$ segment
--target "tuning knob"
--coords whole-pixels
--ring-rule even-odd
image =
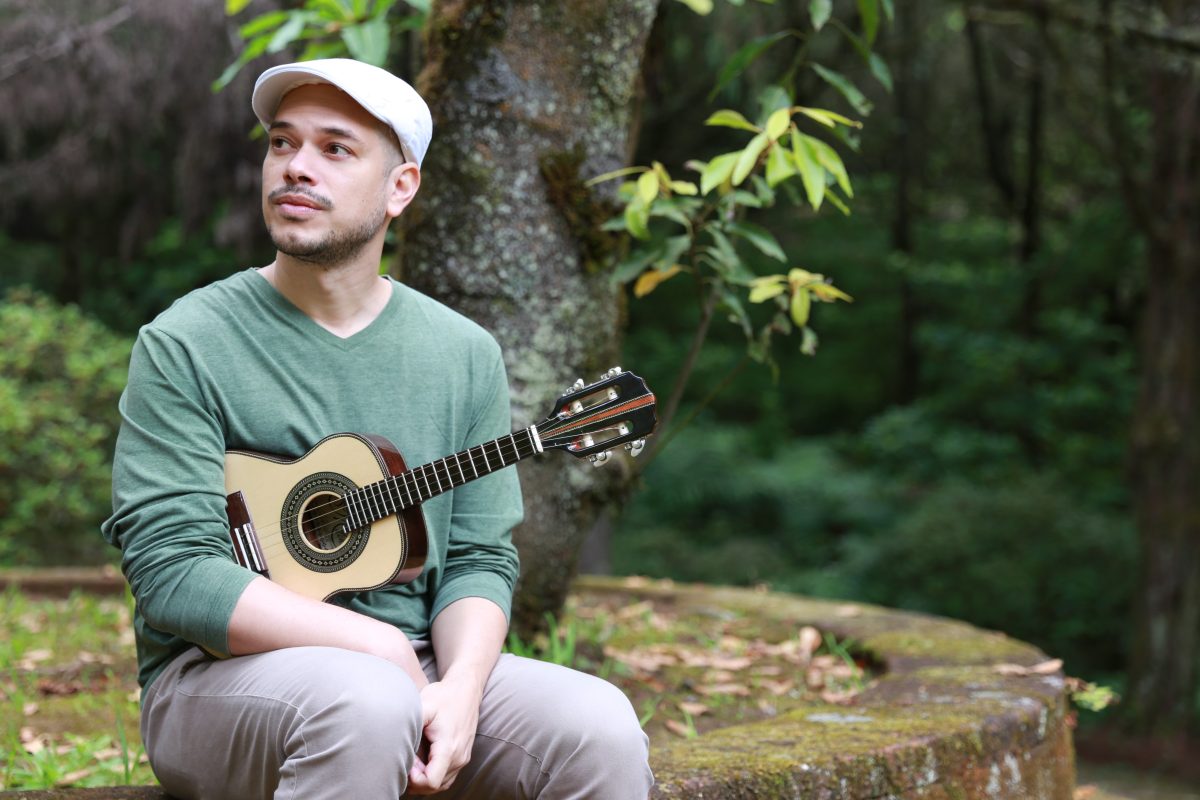
[[[621,374],[622,370],[620,366],[615,366],[604,374],[603,378],[610,378],[615,377]]]
[[[584,388],[586,384],[585,383],[582,378],[577,378],[575,382],[569,387],[568,392],[572,392],[577,391]]]
[[[590,459],[594,467],[599,467],[606,463],[610,455],[608,451],[601,451],[603,452],[596,453],[590,456]]]
[[[645,446],[646,442],[645,438],[641,438],[627,443],[625,446],[632,457],[636,457],[641,453]]]

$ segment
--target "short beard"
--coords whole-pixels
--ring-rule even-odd
[[[347,230],[330,232],[325,238],[315,241],[305,241],[298,239],[285,239],[276,235],[275,230],[268,225],[268,232],[276,249],[284,254],[327,270],[332,270],[354,259],[387,222],[386,208],[381,205],[372,216],[364,220],[357,226]]]

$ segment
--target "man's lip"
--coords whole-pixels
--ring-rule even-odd
[[[314,209],[320,210],[321,206],[314,201],[301,195],[292,195],[290,194],[277,197],[274,202],[278,205],[283,205],[302,206]]]

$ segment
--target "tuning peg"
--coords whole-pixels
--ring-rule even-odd
[[[603,378],[610,378],[615,377],[621,374],[622,370],[620,366],[615,366],[604,374]]]
[[[577,378],[568,391],[577,391],[584,388],[586,384],[582,378]]]
[[[590,456],[590,459],[594,467],[599,467],[606,463],[609,457],[609,451],[601,451],[603,452],[596,453]]]
[[[645,446],[646,442],[645,438],[641,438],[627,443],[625,446],[632,457],[636,457],[641,453]]]

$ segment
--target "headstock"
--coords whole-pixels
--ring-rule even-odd
[[[607,460],[609,450],[623,443],[635,457],[645,445],[644,437],[650,434],[656,425],[655,398],[641,377],[615,366],[594,383],[586,384],[580,379],[557,400],[549,416],[536,426],[543,448],[561,448],[578,457],[590,456],[593,463],[598,466]]]

